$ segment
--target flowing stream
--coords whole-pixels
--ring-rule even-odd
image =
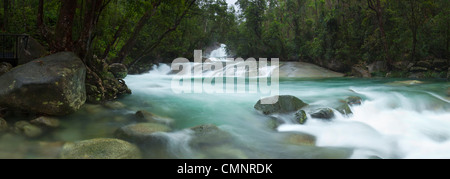
[[[335,118],[329,121],[312,118],[309,114],[307,122],[301,126],[289,119],[293,114],[266,116],[252,108],[264,94],[237,93],[225,94],[196,93],[178,94],[172,91],[171,81],[175,75],[167,64],[160,64],[147,73],[139,75],[129,75],[125,80],[134,93],[119,100],[128,107],[117,110],[105,110],[101,107],[89,105],[80,111],[61,120],[63,127],[45,140],[52,141],[74,141],[100,137],[112,137],[112,133],[123,124],[124,117],[132,115],[138,110],[146,110],[158,115],[172,118],[176,121],[173,127],[174,132],[157,134],[167,142],[161,147],[146,146],[147,158],[450,158],[450,101],[448,92],[450,85],[447,81],[428,80],[419,82],[406,79],[375,79],[339,78],[308,78],[282,77],[279,83],[280,95],[294,95],[310,105],[304,110],[308,113],[319,107],[329,107],[334,108],[349,96],[358,96],[364,99],[361,105],[351,107],[353,114],[346,116],[335,111]],[[206,148],[192,148],[189,143],[193,136],[188,128],[204,124],[213,124],[232,135],[233,139],[232,143]],[[292,135],[297,133],[314,135],[316,139],[315,146],[299,145],[292,139]],[[268,126],[273,117],[284,119],[285,123],[274,129]],[[213,51],[211,57],[223,57],[221,52]],[[211,78],[218,74],[204,73],[203,79]],[[5,139],[1,139],[0,146],[5,146]],[[40,158],[33,155],[31,158]]]

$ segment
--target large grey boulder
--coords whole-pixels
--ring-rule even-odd
[[[294,96],[286,95],[281,95],[279,96],[274,96],[262,99],[257,102],[254,107],[257,110],[262,112],[267,115],[267,114],[278,113],[284,113],[295,112],[304,107],[308,105],[301,100]],[[265,104],[263,103],[274,102],[271,104]]]
[[[83,62],[72,52],[62,52],[38,59],[17,67],[6,73],[0,77],[0,106],[44,114],[53,115],[65,115],[73,112],[77,110],[84,104],[86,100],[85,79],[86,69]]]

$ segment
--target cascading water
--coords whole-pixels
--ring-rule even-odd
[[[186,128],[202,124],[216,124],[223,130],[230,132],[235,138],[233,145],[210,151],[197,151],[190,149],[186,142],[191,134],[187,132],[178,132],[166,134],[169,142],[168,151],[177,151],[175,156],[183,158],[358,158],[369,158],[374,156],[384,158],[450,158],[450,105],[446,91],[450,86],[448,82],[438,81],[429,81],[422,84],[410,85],[397,85],[393,79],[353,79],[345,78],[308,80],[293,78],[288,78],[280,81],[280,93],[295,96],[310,104],[307,113],[316,107],[332,107],[341,100],[349,96],[361,96],[364,100],[360,106],[352,106],[353,115],[345,116],[335,111],[336,117],[331,121],[325,121],[309,117],[308,121],[303,125],[290,122],[280,126],[274,131],[267,128],[267,122],[271,120],[271,116],[265,116],[255,111],[252,107],[261,96],[257,94],[176,94],[171,91],[170,81],[175,74],[171,74],[169,66],[162,64],[149,73],[141,75],[132,75],[126,78],[127,83],[134,93],[123,102],[131,104],[141,101],[153,102],[156,104],[149,111],[176,119],[176,128],[181,131]],[[285,140],[288,135],[300,132],[316,136],[316,147],[292,145]],[[219,74],[204,73],[202,78],[211,78]],[[281,115],[276,117],[285,118]]]
[[[221,44],[219,48],[217,49],[212,51],[208,57],[211,61],[219,61],[226,62],[227,60],[228,55],[226,50],[226,46],[225,44]]]

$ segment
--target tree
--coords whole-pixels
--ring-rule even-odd
[[[388,70],[392,70],[393,67],[392,66],[393,62],[390,55],[389,51],[389,47],[386,36],[384,25],[383,16],[384,14],[382,5],[380,1],[381,0],[368,0],[368,7],[376,13],[377,20],[379,29],[381,36],[382,41],[385,55],[386,61],[387,67],[388,65]]]

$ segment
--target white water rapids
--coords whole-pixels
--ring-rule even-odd
[[[128,101],[143,101],[156,102],[153,112],[172,117],[177,121],[177,127],[181,130],[172,134],[166,134],[171,142],[168,146],[180,158],[200,158],[205,155],[221,158],[367,158],[375,156],[383,158],[450,158],[450,106],[447,91],[450,86],[448,82],[442,81],[426,81],[422,84],[410,85],[391,85],[398,81],[407,79],[355,79],[347,78],[313,79],[285,78],[280,81],[280,93],[295,96],[310,104],[306,111],[307,113],[318,107],[333,107],[341,100],[349,96],[361,96],[364,100],[361,105],[351,107],[353,114],[349,116],[344,116],[335,111],[336,117],[331,121],[325,121],[309,117],[308,121],[303,125],[291,122],[281,125],[274,131],[267,128],[266,123],[271,118],[254,111],[253,106],[261,96],[257,94],[176,94],[172,92],[170,82],[174,74],[170,74],[171,70],[168,65],[161,64],[148,73],[140,75],[132,75],[126,78],[127,83],[134,93]],[[183,132],[184,128],[202,124],[217,124],[221,129],[230,132],[236,139],[237,148],[216,149],[209,151],[208,155],[200,151],[191,151],[185,141],[190,139],[189,132]],[[284,142],[285,135],[297,132],[307,133],[316,136],[316,147],[295,147]],[[205,72],[202,78],[211,78],[222,74],[216,74]],[[214,51],[210,56],[224,57],[221,51]],[[341,150],[351,150],[349,155],[345,156]]]

